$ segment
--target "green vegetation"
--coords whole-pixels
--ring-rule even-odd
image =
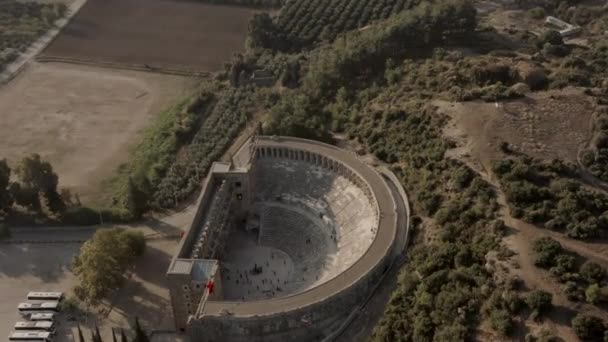
[[[169,111],[164,112],[154,124],[147,129],[140,143],[134,148],[130,162],[120,168],[119,173],[111,182],[114,189],[114,196],[112,202],[114,210],[125,213],[125,220],[133,220],[150,208],[156,209],[173,207],[196,191],[212,163],[219,159],[256,109],[263,101],[250,87],[234,88],[226,88],[219,84],[212,83],[207,85],[197,96],[181,102]]]
[[[133,263],[136,257],[141,256],[144,252],[146,243],[142,233],[117,228],[98,230],[92,238],[83,244],[78,255],[74,258],[72,266],[73,272],[78,278],[80,283],[75,287],[74,292],[79,300],[95,306],[111,291],[118,289],[125,279],[125,272]]]
[[[275,22],[266,14],[258,15],[252,22],[253,32],[260,33],[251,35],[253,46],[286,51],[295,50],[308,46],[319,41],[330,41],[334,39],[341,33],[361,28],[375,21],[384,19],[416,6],[422,1],[418,0],[313,0],[309,1],[303,0],[287,1]]]
[[[10,229],[6,224],[0,223],[0,241],[7,239],[8,239],[11,237],[11,233]]]
[[[449,40],[470,39],[476,24],[475,10],[468,3],[448,1],[433,6],[426,4],[406,12],[402,12],[364,30],[349,33],[345,39],[339,39],[315,51],[297,89],[282,97],[272,109],[263,129],[265,134],[283,134],[330,141],[329,131],[344,132],[352,139],[360,142],[380,159],[390,164],[412,197],[414,210],[435,218],[423,229],[432,237],[427,244],[419,243],[408,251],[409,261],[403,268],[398,285],[372,338],[376,341],[399,340],[429,341],[434,340],[463,340],[470,337],[478,321],[483,318],[479,313],[484,302],[496,289],[490,274],[484,267],[487,252],[497,247],[501,232],[495,217],[497,206],[494,194],[489,185],[462,163],[443,156],[452,144],[442,138],[441,129],[446,121],[432,106],[426,105],[423,91],[397,96],[408,82],[403,79],[421,63],[414,56],[422,50],[430,51]],[[498,324],[505,315],[503,311],[487,314],[495,318],[497,329],[510,330],[509,324]],[[472,74],[461,85],[467,89],[477,87]],[[408,69],[398,69],[401,61]],[[491,80],[481,86],[495,85]],[[391,108],[389,101],[399,104]]]
[[[527,296],[525,300],[527,305],[532,311],[531,317],[534,319],[540,318],[547,313],[553,309],[552,300],[552,294],[548,292],[541,290],[537,290],[532,292]]]
[[[18,206],[24,209],[53,218],[61,218],[66,209],[66,200],[58,191],[58,177],[49,163],[41,159],[37,153],[23,158],[14,169],[17,180],[11,182],[11,175],[12,171],[6,160],[0,160],[0,212],[4,216],[8,214]]]
[[[485,265],[487,252],[498,247],[505,225],[494,218],[498,207],[491,187],[464,164],[444,156],[453,144],[442,137],[441,130],[446,121],[428,102],[431,98],[472,99],[481,98],[488,101],[519,96],[509,88],[519,81],[519,75],[508,67],[496,68],[496,61],[479,57],[467,57],[437,48],[448,43],[465,45],[475,40],[476,17],[474,8],[468,2],[447,1],[431,5],[427,3],[410,10],[396,14],[363,30],[348,33],[341,39],[326,43],[310,53],[309,62],[300,69],[299,87],[284,94],[272,109],[263,127],[264,134],[282,134],[331,141],[331,131],[345,133],[351,139],[359,142],[392,168],[410,195],[414,212],[432,218],[413,228],[424,233],[408,251],[408,262],[404,265],[397,287],[372,337],[373,341],[450,341],[470,338],[479,321],[488,317],[496,330],[508,336],[514,326],[511,317],[525,304],[514,293],[503,298],[500,294],[510,290],[496,285]],[[270,47],[276,50],[286,50],[268,18],[258,17],[260,26],[254,27],[254,47]],[[549,306],[540,294],[538,301],[531,302],[539,313],[545,313]],[[276,45],[263,44],[265,40]]]
[[[140,143],[133,149],[129,163],[120,167],[118,176],[111,181],[114,192],[113,206],[124,210],[134,218],[138,217],[148,206],[147,196],[151,196],[154,191],[154,186],[160,182],[173,163],[180,148],[190,142],[209,108],[213,103],[215,98],[211,91],[202,90],[200,95],[181,101],[172,108],[160,114],[153,124],[146,129]],[[133,199],[137,199],[136,204]]]
[[[600,319],[594,316],[591,316],[579,314],[571,320],[571,325],[577,336],[583,341],[600,341],[605,340],[605,331],[606,327],[604,322]]]
[[[246,7],[261,8],[277,8],[282,6],[287,0],[195,0],[197,1],[211,4],[220,5],[242,6]]]
[[[0,72],[2,72],[6,66],[18,57],[19,53],[23,51],[40,36],[51,28],[56,20],[65,15],[67,7],[63,4],[45,4],[37,2],[24,2],[13,0],[4,0],[0,2]]]
[[[575,167],[557,160],[547,163],[535,159],[522,157],[517,159],[507,159],[496,162],[493,168],[494,172],[499,179],[508,201],[512,215],[531,223],[541,225],[552,230],[564,230],[569,237],[580,239],[588,239],[600,236],[608,226],[608,196],[600,192],[594,191],[582,186],[575,178],[576,174]]]
[[[606,270],[600,265],[592,261],[586,260],[581,256],[571,251],[566,250],[556,241],[549,237],[543,237],[532,242],[532,249],[535,254],[535,262],[536,266],[549,270],[551,274],[555,276],[558,281],[565,284],[563,290],[569,300],[574,301],[586,301],[592,304],[598,304],[608,300],[608,289],[606,281]]]
[[[153,206],[165,208],[175,206],[177,201],[183,200],[199,188],[201,182],[212,162],[218,160],[241,130],[257,106],[255,102],[255,95],[250,88],[237,88],[235,89],[227,89],[219,94],[216,103],[206,116],[187,147],[180,151],[178,158],[174,160],[171,168],[166,171],[159,183],[155,183],[148,179],[151,184],[156,184],[152,189]]]

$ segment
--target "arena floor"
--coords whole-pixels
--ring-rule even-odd
[[[237,229],[229,238],[230,243],[226,259],[222,260],[222,282],[224,294],[224,299],[238,301],[261,300],[284,295],[289,293],[286,281],[291,278],[296,271],[293,262],[286,253],[276,249],[258,245],[256,233],[248,233],[241,229]],[[260,269],[257,273],[254,268]]]

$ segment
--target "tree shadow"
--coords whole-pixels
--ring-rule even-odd
[[[67,273],[71,272],[71,264],[73,256],[78,252],[81,244],[77,243],[41,243],[37,244],[0,244],[0,274],[10,278],[18,278],[26,275],[30,275],[44,282],[56,282]]]
[[[109,313],[110,317],[109,321],[113,323],[113,319],[112,312],[121,316],[131,324],[137,317],[145,330],[149,332],[155,330],[174,330],[173,319],[171,314],[172,310],[169,298],[168,291],[163,295],[151,292],[143,283],[132,278],[125,287],[117,292],[112,300],[112,306]]]
[[[147,218],[139,224],[144,224],[156,232],[162,235],[171,236],[181,236],[183,230],[175,226],[162,221],[156,218],[149,217],[151,218]]]
[[[146,282],[148,282],[165,288],[167,285],[165,274],[169,267],[172,257],[173,256],[164,251],[153,246],[147,245],[143,256],[137,260],[134,269],[134,274],[139,278]]]
[[[574,310],[565,306],[559,305],[555,305],[553,309],[546,317],[556,324],[564,326],[570,327],[572,319],[576,316],[577,312]]]

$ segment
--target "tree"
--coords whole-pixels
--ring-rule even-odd
[[[9,239],[11,237],[11,233],[10,229],[6,224],[2,223],[0,223],[0,241],[5,239]]]
[[[581,276],[588,282],[592,284],[595,283],[599,283],[605,276],[605,271],[602,266],[594,262],[590,261],[586,261],[581,267],[580,272]]]
[[[128,342],[128,339],[123,329],[121,329],[121,342]]]
[[[564,44],[563,39],[560,33],[554,30],[549,30],[545,32],[538,38],[537,45],[538,48],[542,48],[545,44],[558,45],[562,45]]]
[[[571,322],[571,325],[574,331],[579,338],[584,341],[601,341],[603,338],[605,326],[603,321],[599,318],[582,314],[579,314],[573,318]]]
[[[5,158],[0,161],[0,211],[9,209],[13,203],[13,197],[9,189],[11,171]]]
[[[552,300],[552,294],[543,290],[536,290],[529,294],[526,299],[526,303],[530,308],[533,312],[532,314],[533,318],[541,317],[543,315],[553,309]]]
[[[21,189],[33,196],[33,194],[43,194],[47,202],[46,204],[51,212],[56,213],[63,211],[65,206],[57,190],[58,182],[58,176],[54,173],[51,164],[42,160],[38,154],[33,154],[30,156],[23,158],[15,170],[21,184]]]
[[[102,339],[98,326],[96,324],[95,329],[95,333],[94,333],[92,342],[103,342]]]
[[[598,284],[592,284],[586,289],[585,294],[586,299],[588,303],[595,304],[597,304],[601,299],[601,290]]]
[[[502,309],[493,309],[490,315],[490,319],[493,329],[499,333],[504,336],[510,336],[514,326],[513,322],[511,318],[511,314],[506,310]]]
[[[133,342],[150,342],[149,338],[145,332],[142,328],[137,317],[136,316],[135,323],[135,338],[134,336]]]
[[[532,245],[532,248],[535,253],[535,257],[534,264],[540,267],[547,268],[554,266],[557,262],[556,258],[561,254],[562,248],[560,244],[556,241],[549,237],[543,237],[535,240]]]
[[[83,244],[78,255],[73,259],[73,272],[80,279],[80,284],[74,289],[78,298],[90,304],[95,305],[110,291],[118,289],[122,285],[125,272],[135,259],[143,253],[145,246],[145,241],[141,232],[134,232],[118,228],[98,230],[92,238]]]
[[[85,342],[85,339],[82,332],[80,325],[79,324],[77,325],[79,340],[79,342]]]
[[[127,195],[125,201],[124,206],[131,214],[134,219],[140,217],[142,213],[146,210],[147,206],[147,197],[144,191],[141,190],[132,177],[129,177],[127,183]],[[139,177],[143,180],[139,183],[146,182],[147,178],[145,177]]]

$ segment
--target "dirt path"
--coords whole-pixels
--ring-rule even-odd
[[[511,263],[505,263],[510,276],[515,276],[524,281],[525,291],[541,289],[552,293],[555,308],[544,322],[537,323],[530,320],[525,320],[517,326],[515,340],[523,340],[526,334],[548,328],[565,341],[578,341],[570,326],[570,321],[578,311],[600,317],[607,318],[607,313],[595,306],[582,303],[570,302],[563,293],[562,286],[550,273],[535,266],[533,262],[535,253],[531,250],[531,242],[541,237],[549,236],[556,240],[565,248],[602,265],[608,265],[608,246],[601,242],[587,242],[570,239],[560,233],[538,227],[515,218],[511,215],[507,201],[498,181],[492,173],[491,168],[493,161],[501,158],[497,145],[493,121],[502,114],[500,104],[490,106],[472,104],[481,111],[474,112],[465,110],[469,108],[459,104],[439,103],[441,109],[453,119],[444,131],[445,135],[457,142],[458,147],[448,152],[448,156],[462,161],[475,170],[485,180],[492,185],[497,195],[497,201],[500,207],[498,216],[509,227],[509,231],[503,242],[515,255]]]

